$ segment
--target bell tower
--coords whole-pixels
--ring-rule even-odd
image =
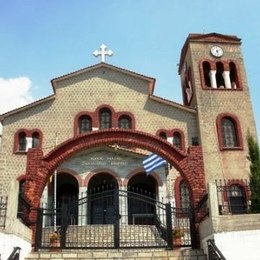
[[[241,48],[241,41],[238,37],[231,35],[225,35],[214,33],[208,34],[189,34],[182,49],[179,66],[184,105],[197,109],[197,120],[199,131],[199,137],[203,149],[206,177],[210,183],[216,179],[244,179],[248,177],[249,171],[249,163],[247,159],[248,151],[246,138],[248,133],[256,137],[256,131],[249,91]]]

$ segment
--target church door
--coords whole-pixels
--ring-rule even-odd
[[[56,197],[57,203],[57,208],[61,208],[63,203],[64,204],[68,205],[66,206],[72,205],[76,202],[78,201],[78,190],[79,192],[77,180],[72,176],[66,173],[59,173],[57,177],[57,199]],[[77,225],[78,223],[78,207],[72,207],[71,211],[69,213],[69,225]],[[57,215],[57,225],[60,225],[60,219]]]
[[[141,225],[153,225],[155,220],[154,218],[156,211],[154,203],[148,203],[147,200],[137,200],[132,197],[128,197],[128,223],[136,225],[136,224]],[[152,176],[148,176],[144,173],[141,173],[134,176],[129,180],[128,185],[128,191],[135,193],[139,196],[149,197],[152,201],[156,199],[156,181]]]
[[[114,200],[114,190],[118,188],[117,183],[113,176],[107,173],[100,173],[91,178],[89,183],[88,190],[88,209],[89,215],[88,213],[89,218],[88,222],[91,224],[114,224],[114,219],[115,213],[118,207],[118,199]]]

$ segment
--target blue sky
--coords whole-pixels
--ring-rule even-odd
[[[236,35],[242,39],[242,47],[247,74],[258,131],[258,139],[260,139],[260,93],[259,89],[260,75],[260,69],[258,63],[260,59],[260,18],[259,14],[260,6],[260,0],[228,0],[209,1],[201,0],[99,0],[92,1],[88,0],[14,0],[10,1],[0,0],[0,91],[0,113],[9,109],[14,105],[20,105],[52,94],[50,80],[54,78],[100,62],[100,58],[96,58],[91,54],[104,42],[114,53],[113,57],[107,59],[108,63],[146,75],[156,78],[156,85],[155,94],[177,102],[182,103],[180,80],[177,70],[181,48],[186,38],[189,33],[206,33],[215,32]]]

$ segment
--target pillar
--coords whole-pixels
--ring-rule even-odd
[[[211,70],[209,73],[210,81],[212,89],[213,88],[217,88],[216,75],[216,70]]]

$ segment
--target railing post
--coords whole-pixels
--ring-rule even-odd
[[[67,209],[68,207],[66,203],[62,203],[61,214],[61,222],[60,239],[60,244],[61,248],[65,248],[66,246],[66,232],[68,225],[68,219],[67,217],[68,211]]]
[[[119,223],[120,219],[119,212],[119,191],[116,187],[114,190],[114,246],[115,248],[119,248],[120,246],[120,228]]]
[[[43,218],[43,209],[39,208],[37,210],[36,208],[37,214],[36,228],[35,237],[35,251],[38,251],[39,248],[41,248],[42,240],[42,234]]]
[[[195,220],[196,222],[195,215],[195,211],[194,207],[191,206],[189,209],[190,223],[190,227],[191,243],[192,249],[196,249],[197,247],[197,234],[196,225]]]
[[[173,239],[172,235],[173,237],[172,230],[172,218],[171,205],[170,203],[166,203],[165,205],[166,209],[166,219],[167,235],[167,247],[169,250],[173,248]]]

